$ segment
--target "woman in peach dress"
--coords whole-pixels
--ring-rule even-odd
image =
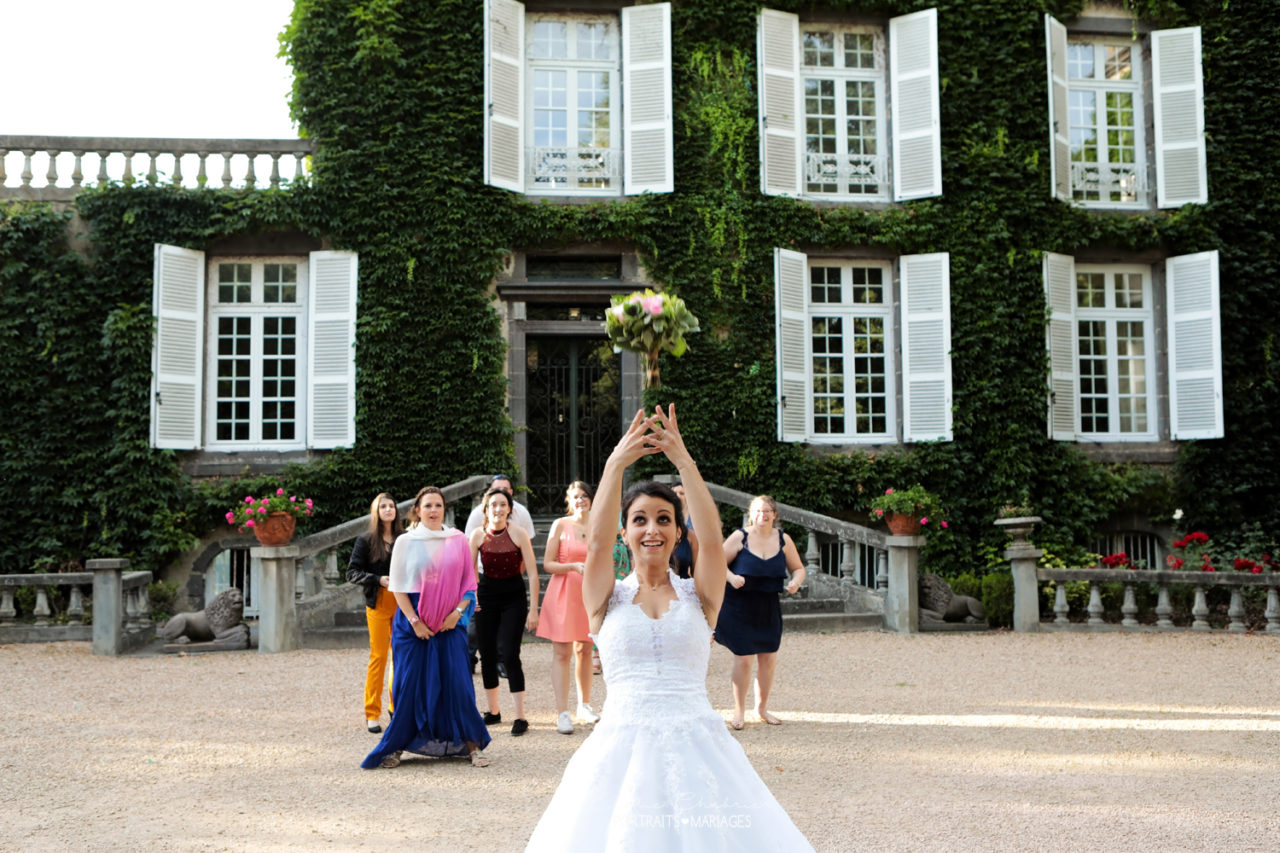
[[[574,663],[574,674],[579,698],[576,714],[579,723],[594,723],[600,719],[590,705],[592,680],[591,644],[587,617],[582,596],[582,579],[587,553],[587,526],[593,494],[590,487],[582,481],[574,481],[566,491],[566,504],[570,514],[555,521],[548,535],[543,567],[551,576],[544,598],[536,635],[553,642],[552,684],[557,713],[557,732],[572,735],[574,727],[569,710],[569,674],[571,657]]]

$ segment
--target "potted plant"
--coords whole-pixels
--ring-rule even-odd
[[[947,528],[949,524],[944,519],[941,503],[937,497],[918,483],[905,490],[886,489],[883,495],[877,497],[871,503],[871,509],[875,516],[884,520],[894,535],[918,535],[931,526]]]
[[[606,312],[605,328],[615,352],[626,350],[642,354],[646,360],[645,387],[660,388],[659,353],[665,351],[679,358],[688,348],[684,337],[687,333],[699,331],[697,318],[690,313],[681,299],[664,292],[660,293],[648,289],[623,296],[612,296],[612,306]]]
[[[298,519],[311,515],[314,505],[310,498],[299,499],[295,494],[287,496],[283,488],[278,488],[273,492],[259,498],[248,495],[224,515],[229,525],[238,527],[241,532],[252,530],[259,543],[268,547],[282,546],[291,540]]]

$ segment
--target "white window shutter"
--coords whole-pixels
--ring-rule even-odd
[[[940,140],[937,8],[932,8],[889,20],[889,34],[892,114],[893,183],[894,199],[898,201],[942,195]]]
[[[671,3],[664,2],[623,8],[621,14],[623,77],[624,194],[633,195],[645,192],[668,193],[674,190],[673,122],[672,102]]]
[[[1076,337],[1074,316],[1075,290],[1074,257],[1066,255],[1046,252],[1043,257],[1042,266],[1046,300],[1050,312],[1046,334],[1046,346],[1049,352],[1050,370],[1050,392],[1048,400],[1048,435],[1055,440],[1074,441],[1077,437],[1077,410]]]
[[[1166,261],[1166,283],[1168,312],[1171,433],[1174,440],[1223,438],[1224,427],[1219,300],[1219,254],[1214,251],[1173,257]]]
[[[1153,31],[1151,35],[1153,76],[1155,144],[1158,208],[1170,208],[1189,203],[1208,203],[1203,99],[1204,95],[1201,56],[1201,31],[1199,26],[1181,29]]]
[[[522,193],[525,167],[523,122],[524,72],[525,62],[524,5],[514,0],[485,0],[484,118],[483,170],[485,184]]]
[[[950,349],[949,253],[918,254],[900,257],[903,399],[904,420],[903,437],[906,442],[952,440],[952,388]]]
[[[155,321],[152,357],[152,391],[150,405],[150,443],[153,448],[196,449],[201,447],[202,378],[204,341],[205,256],[204,252],[155,243],[154,250],[152,313]]]
[[[775,247],[774,254],[776,328],[776,352],[778,407],[777,425],[779,441],[798,442],[807,439],[809,417],[807,398],[808,375],[807,366],[807,256],[803,253]]]
[[[1070,175],[1070,154],[1067,75],[1067,28],[1051,16],[1046,13],[1045,18],[1046,50],[1048,75],[1048,86],[1051,194],[1056,198],[1070,202],[1072,198]]]
[[[358,265],[358,257],[355,253],[336,251],[311,252],[309,264],[307,390],[308,396],[307,443],[310,448],[326,449],[352,446],[355,441],[355,375],[354,352]]]
[[[763,194],[798,197],[802,190],[803,134],[800,89],[800,49],[799,20],[798,15],[764,8],[758,16],[758,83],[761,173],[761,186]]]

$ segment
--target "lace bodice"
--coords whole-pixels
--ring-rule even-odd
[[[678,597],[658,620],[650,617],[633,601],[638,588],[635,574],[615,584],[602,625],[596,637],[607,691],[604,718],[610,723],[633,723],[665,726],[703,714],[714,714],[707,697],[705,684],[710,651],[710,630],[692,581],[669,574]]]

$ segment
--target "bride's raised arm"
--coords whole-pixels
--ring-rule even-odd
[[[686,503],[693,526],[699,538],[699,548],[693,574],[696,589],[707,619],[714,628],[723,599],[727,567],[722,545],[721,521],[717,507],[679,431],[674,403],[665,412],[658,406],[652,419],[655,425],[651,443],[659,447],[677,469],[685,489]]]
[[[616,539],[621,502],[621,488],[625,469],[644,456],[663,451],[652,442],[652,418],[646,418],[642,408],[635,415],[629,427],[606,461],[596,492],[588,522],[588,549],[583,577],[582,596],[592,632],[599,629],[615,580],[613,572],[613,549]]]

